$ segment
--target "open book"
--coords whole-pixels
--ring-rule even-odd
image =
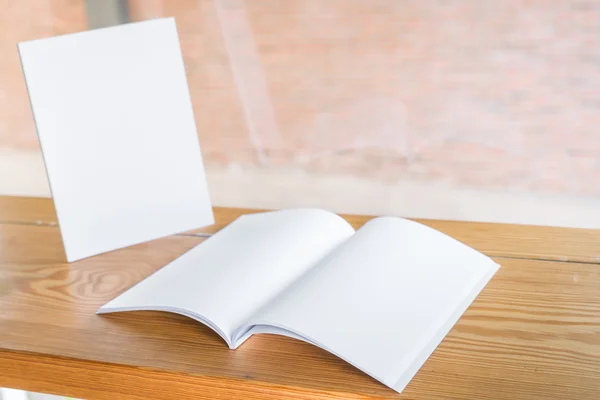
[[[290,209],[242,216],[207,240],[100,308],[99,313],[135,310],[158,310],[182,314],[207,325],[220,335],[232,350],[256,333],[268,333],[284,335],[314,344],[338,356],[384,384],[400,393],[499,268],[490,258],[435,230],[412,221],[393,217],[373,218],[356,232],[344,219],[332,213],[316,209]]]

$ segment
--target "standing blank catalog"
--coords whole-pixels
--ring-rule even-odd
[[[18,48],[68,262],[214,223],[181,51],[174,18],[165,18],[20,43]]]
[[[375,218],[356,231],[341,217],[319,209],[293,209],[242,216],[227,227],[102,307],[98,313],[138,310],[157,310],[182,314],[207,325],[220,335],[230,348],[235,349],[254,334],[267,333],[289,336],[318,346],[338,356],[379,381],[400,393],[499,268],[490,258],[447,236],[426,226],[405,219],[390,217]]]

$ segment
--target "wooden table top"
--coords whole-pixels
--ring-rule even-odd
[[[502,267],[400,396],[329,353],[311,345],[293,339],[271,335],[257,335],[233,352],[211,329],[183,316],[156,312],[134,312],[99,316],[94,313],[100,306],[205,239],[206,233],[214,232],[248,210],[215,208],[217,224],[207,229],[168,237],[72,263],[66,263],[51,200],[0,196],[0,386],[93,399],[198,399],[231,398],[254,399],[291,398],[530,399],[600,399],[600,231],[592,230],[425,220],[420,221],[440,230],[493,257]],[[346,216],[357,228],[370,217]]]

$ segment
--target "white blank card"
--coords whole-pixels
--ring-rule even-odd
[[[20,43],[18,48],[68,262],[214,223],[184,66],[174,18],[165,18]]]

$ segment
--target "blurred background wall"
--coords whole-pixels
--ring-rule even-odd
[[[500,2],[491,0],[140,0],[118,1],[48,0],[0,1],[0,193],[48,195],[37,139],[15,46],[17,42],[119,23],[168,16],[176,17],[203,152],[207,166],[212,194],[215,204],[256,207],[321,206],[338,211],[430,217],[600,227],[600,35],[600,4],[593,0],[508,0]]]

